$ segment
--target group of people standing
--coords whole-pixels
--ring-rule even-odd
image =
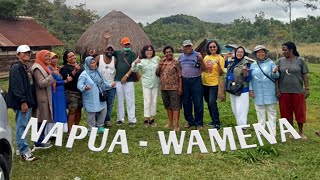
[[[251,64],[245,57],[245,48],[240,46],[223,57],[220,45],[215,41],[208,42],[205,48],[207,55],[203,58],[201,54],[193,50],[191,40],[182,41],[183,52],[178,59],[174,59],[174,48],[166,45],[163,49],[164,58],[159,60],[152,45],[143,46],[140,57],[130,49],[131,41],[127,36],[121,39],[122,50],[115,50],[113,46],[108,44],[108,40],[113,36],[108,32],[104,33],[105,50],[103,54],[89,56],[85,58],[85,67],[77,62],[74,52],[67,50],[63,55],[63,65],[58,67],[57,63],[59,58],[55,53],[44,50],[37,52],[35,62],[30,69],[25,64],[30,60],[31,50],[27,45],[18,46],[17,53],[18,61],[12,65],[10,71],[8,107],[14,109],[16,114],[16,139],[19,152],[23,160],[33,161],[34,157],[26,139],[21,139],[22,134],[32,114],[39,120],[38,128],[43,120],[47,120],[46,131],[43,131],[33,150],[50,148],[51,144],[42,142],[45,136],[56,122],[65,123],[65,132],[70,132],[73,124],[79,124],[81,117],[81,108],[85,111],[90,134],[92,127],[98,127],[98,133],[103,133],[106,127],[112,127],[111,119],[112,109],[115,97],[117,97],[117,120],[116,125],[121,126],[125,120],[125,113],[124,100],[126,105],[129,127],[135,127],[137,120],[135,114],[135,104],[134,82],[138,80],[140,71],[144,103],[144,116],[143,123],[145,127],[157,127],[156,118],[158,93],[161,92],[164,107],[167,111],[168,122],[164,127],[180,131],[179,122],[180,110],[183,106],[186,123],[185,128],[194,127],[199,130],[203,128],[204,111],[203,98],[207,104],[211,120],[207,125],[218,130],[222,127],[217,102],[219,85],[225,68],[227,68],[226,78],[224,83],[225,89],[230,95],[232,111],[236,119],[237,125],[247,125],[247,116],[249,108],[249,95],[254,99],[258,121],[264,128],[268,119],[270,131],[276,134],[276,105],[279,98],[281,116],[293,124],[293,112],[298,123],[300,134],[304,140],[306,137],[303,133],[303,125],[306,121],[306,111],[305,98],[309,97],[308,67],[297,51],[295,44],[291,42],[282,44],[282,49],[284,57],[279,59],[277,64],[268,58],[268,50],[262,45],[256,46],[252,54],[256,61]]]

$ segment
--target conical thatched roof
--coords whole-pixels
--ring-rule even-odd
[[[130,38],[131,42],[131,46],[132,50],[137,52],[141,50],[144,45],[151,44],[150,39],[140,26],[129,17],[123,13],[119,11],[112,11],[105,16],[94,24],[81,36],[76,45],[76,52],[82,54],[86,53],[90,49],[95,49],[97,53],[101,53],[105,47],[104,46],[103,36],[105,31],[108,31],[112,33],[112,37],[110,38],[108,43],[114,46],[116,50],[117,50],[122,48],[120,42],[122,38],[126,36]]]

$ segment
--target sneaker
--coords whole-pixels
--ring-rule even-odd
[[[48,149],[52,147],[52,145],[47,143],[42,143],[39,145],[34,145],[34,146],[33,150],[36,151],[34,150],[44,149]]]
[[[98,134],[103,134],[105,130],[105,128],[103,127],[99,127],[98,130]]]
[[[153,119],[149,121],[149,125],[152,127],[156,127],[158,125],[156,124],[154,119]]]
[[[207,126],[212,127],[214,127],[216,125],[212,122],[211,122],[207,124]]]
[[[16,155],[19,156],[21,155],[19,150],[17,149],[16,151]],[[34,152],[34,149],[29,149],[31,148],[27,149],[31,152]]]
[[[27,151],[27,152],[21,155],[21,159],[24,161],[31,161],[29,162],[36,160],[36,159],[33,155],[30,149]]]
[[[112,125],[110,121],[106,121],[105,124],[106,127],[112,127]]]
[[[129,125],[129,127],[135,127],[135,124],[137,123],[130,122]]]
[[[119,126],[120,126],[124,123],[121,121],[117,121],[116,125]]]
[[[218,132],[221,128],[221,125],[214,125],[214,128],[218,130]]]

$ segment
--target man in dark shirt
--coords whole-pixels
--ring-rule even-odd
[[[26,45],[22,45],[17,48],[17,55],[18,61],[12,64],[10,71],[9,78],[8,107],[13,109],[16,114],[16,143],[20,154],[22,159],[26,161],[33,161],[35,158],[30,150],[29,145],[26,138],[24,139],[21,138],[24,131],[28,123],[31,116],[32,108],[36,106],[35,100],[33,94],[33,90],[32,85],[33,83],[31,74],[27,68],[26,63],[30,60],[31,52],[30,47]]]
[[[131,64],[136,60],[136,56],[134,52],[130,50],[131,42],[128,37],[121,38],[121,44],[124,49],[120,50],[114,51],[114,55],[117,60],[116,67],[116,71],[115,80],[116,84],[117,102],[117,125],[119,126],[123,124],[125,115],[124,108],[124,99],[126,100],[126,104],[129,123],[129,127],[134,127],[136,123],[135,110],[134,84],[132,75]],[[106,32],[104,36],[105,38],[105,46],[108,47],[108,40],[111,36],[110,32]]]

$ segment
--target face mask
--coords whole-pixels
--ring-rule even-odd
[[[126,52],[131,50],[131,48],[123,48],[124,52],[125,50]]]

